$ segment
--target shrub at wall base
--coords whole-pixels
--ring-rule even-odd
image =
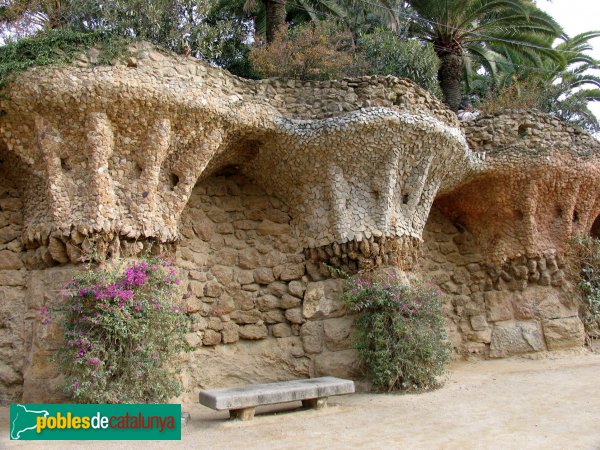
[[[65,389],[75,401],[82,403],[155,403],[164,402],[181,394],[181,384],[173,369],[169,364],[177,354],[186,349],[184,337],[189,327],[188,316],[176,305],[180,295],[178,274],[170,261],[160,258],[129,261],[117,261],[104,268],[90,269],[77,275],[64,289],[65,303],[56,311],[62,317],[65,340],[58,353],[59,368],[65,379]],[[49,308],[43,307],[40,311],[42,323],[49,324],[53,320]]]
[[[344,294],[344,299],[351,310],[359,313],[355,344],[375,388],[389,391],[401,389],[408,390],[433,388],[438,386],[438,377],[442,374],[450,356],[450,347],[444,325],[441,307],[441,292],[433,286],[418,284],[411,286],[405,284],[393,271],[373,276],[359,276],[349,282],[349,287]]]

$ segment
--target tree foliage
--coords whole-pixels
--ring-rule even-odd
[[[60,29],[81,32],[92,32],[120,38],[146,40],[166,49],[178,52],[188,52],[193,56],[204,59],[213,64],[232,69],[241,75],[252,76],[247,63],[247,54],[250,46],[245,42],[252,25],[246,18],[230,14],[225,10],[216,9],[212,0],[100,0],[92,2],[85,0],[4,0],[0,14],[0,19],[4,26],[4,38],[19,37],[33,34],[50,29]]]
[[[109,64],[115,57],[126,53],[127,41],[97,32],[91,33],[84,33],[67,30],[54,29],[29,38],[12,42],[0,47],[0,89],[6,85],[15,75],[32,67],[71,63],[78,54],[91,47],[97,47],[100,51],[97,64]]]
[[[404,39],[395,32],[379,27],[372,32],[362,35],[360,41],[360,49],[366,61],[366,72],[370,75],[391,75],[401,78],[411,79],[425,89],[437,95],[441,95],[437,81],[437,72],[439,65],[439,61],[432,46],[414,39]]]
[[[471,79],[470,84],[473,93],[485,99],[484,108],[491,112],[506,107],[519,108],[534,108],[554,115],[565,121],[581,127],[591,132],[600,131],[600,127],[597,119],[588,107],[589,102],[600,101],[600,77],[596,75],[600,62],[586,53],[591,49],[590,40],[600,36],[600,32],[586,32],[570,38],[565,36],[553,47],[562,54],[562,60],[542,59],[539,66],[528,65],[517,55],[505,53],[505,61],[494,76],[487,74],[479,77],[478,81]]]
[[[285,29],[280,31],[275,37],[274,41],[265,46],[255,46],[251,51],[249,56],[255,70],[263,76],[268,77],[274,77],[295,78],[303,80],[323,80],[361,74],[361,62],[353,50],[351,37],[348,33],[340,32],[334,24],[326,23],[321,23],[316,25],[310,24],[297,27],[288,33]]]
[[[391,74],[412,79],[434,93],[442,92],[444,100],[455,111],[466,96],[488,100],[488,108],[501,107],[503,98],[517,93],[521,102],[593,131],[598,129],[597,120],[588,108],[588,102],[600,100],[599,78],[595,73],[599,63],[589,56],[590,42],[599,33],[591,32],[568,38],[554,19],[539,9],[533,0],[170,0],[0,0],[0,31],[6,43],[24,36],[58,29],[128,39],[144,39],[164,48],[196,57],[245,77],[284,76],[318,79],[360,74]],[[326,59],[310,49],[308,43],[313,44]],[[288,31],[275,37],[273,31],[282,28]],[[431,68],[437,70],[436,81],[432,83]],[[309,38],[303,44],[299,36]],[[322,35],[317,39],[314,29]]]

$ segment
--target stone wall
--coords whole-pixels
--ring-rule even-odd
[[[482,169],[467,176],[450,192],[439,193],[435,203],[452,220],[461,224],[473,233],[487,261],[499,266],[504,260],[525,256],[534,258],[548,252],[564,253],[571,237],[589,233],[600,212],[600,166],[597,159],[600,154],[600,142],[588,134],[544,114],[527,111],[509,111],[495,116],[485,116],[475,121],[464,124],[465,135],[473,150],[479,152],[485,151],[485,164]]]
[[[14,160],[8,155],[0,152],[0,405],[19,401],[38,402],[52,402],[64,399],[60,382],[53,359],[62,341],[62,331],[58,323],[54,322],[46,326],[40,322],[40,307],[45,306],[51,308],[61,301],[59,293],[76,268],[67,266],[49,269],[32,268],[31,256],[22,244],[23,218],[24,203],[22,197],[22,190],[18,188],[23,174]]]
[[[312,270],[293,231],[293,221],[287,206],[238,173],[208,178],[195,187],[181,221],[181,240],[177,255],[178,265],[187,273],[188,281],[183,307],[193,318],[192,328],[186,338],[188,343],[197,350],[186,356],[185,384],[192,389],[191,401],[198,388],[238,384],[244,382],[271,381],[331,374],[356,377],[359,373],[357,360],[350,339],[352,317],[346,317],[344,308],[338,297],[342,289],[342,279],[324,279],[330,274]]]
[[[453,223],[434,206],[424,233],[423,257],[420,261],[422,276],[439,286],[445,295],[444,313],[450,337],[456,353],[463,356],[502,357],[526,353],[584,346],[584,330],[578,312],[581,303],[575,288],[565,277],[563,259],[554,251],[530,258],[524,256],[507,261],[499,266],[489,264],[472,234],[459,224]]]
[[[534,150],[553,148],[569,147],[573,152],[583,155],[589,155],[593,154],[598,145],[597,140],[585,131],[561,121],[555,117],[532,110],[507,110],[497,114],[480,116],[477,120],[460,123],[470,147],[473,151],[486,152],[497,152],[501,149],[515,145]]]
[[[67,399],[61,384],[62,380],[58,372],[55,360],[58,349],[63,345],[63,334],[59,321],[54,320],[45,325],[40,320],[40,308],[44,306],[50,309],[56,307],[64,301],[61,296],[61,292],[66,283],[71,279],[77,267],[70,266],[33,270],[28,270],[25,295],[27,308],[24,332],[25,344],[24,348],[23,391],[22,401],[30,403],[38,402],[43,403],[61,402]]]
[[[412,272],[412,277],[430,278],[448,295],[444,311],[457,356],[497,357],[583,345],[583,330],[578,313],[578,295],[564,275],[562,258],[571,237],[588,233],[598,235],[600,208],[600,144],[590,136],[544,115],[515,111],[462,124],[439,101],[409,81],[389,77],[319,82],[241,79],[192,59],[163,54],[144,44],[133,47],[131,56],[110,67],[91,67],[89,54],[77,67],[51,67],[31,69],[6,89],[9,99],[0,99],[0,320],[0,402],[22,398],[29,401],[61,400],[60,381],[51,359],[61,344],[59,328],[39,324],[38,308],[57,303],[61,287],[93,246],[101,257],[134,256],[143,251],[177,254],[187,287],[182,306],[195,318],[186,340],[196,349],[180,361],[187,399],[194,402],[198,388],[331,374],[359,379],[361,370],[351,339],[353,318],[347,315],[339,298],[344,283],[325,264],[352,274],[360,270],[387,267]]]
[[[28,302],[25,294],[26,278],[21,258],[22,254],[21,237],[23,219],[22,214],[23,203],[19,192],[16,188],[14,182],[7,177],[8,171],[6,166],[8,162],[6,157],[0,152],[0,404],[17,400],[21,398],[23,391],[23,372],[25,368],[25,360],[24,356],[26,344],[24,329],[32,325],[36,317],[28,314]]]
[[[23,241],[36,265],[73,264],[93,244],[106,255],[136,253],[142,244],[163,246],[177,241],[180,216],[197,181],[234,165],[268,192],[286,202],[296,218],[299,238],[307,248],[378,236],[419,238],[430,206],[440,186],[450,186],[482,162],[467,147],[456,118],[433,97],[409,81],[386,77],[311,83],[243,80],[190,58],[165,55],[143,45],[132,49],[132,58],[110,67],[37,68],[20,75],[19,83],[6,88],[11,101],[1,100],[0,139],[27,173],[29,182],[22,186],[26,198]]]

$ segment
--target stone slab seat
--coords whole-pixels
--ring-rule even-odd
[[[237,418],[243,420],[252,420],[256,406],[275,404],[296,401],[302,401],[304,407],[320,409],[326,405],[327,397],[337,395],[355,393],[354,381],[331,377],[322,377],[320,378],[304,379],[264,384],[249,385],[231,388],[207,390],[200,392],[199,398],[200,404],[216,410],[229,410],[231,418]]]

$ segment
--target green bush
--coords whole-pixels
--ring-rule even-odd
[[[112,38],[100,33],[87,33],[64,30],[48,30],[48,31],[7,44],[0,47],[0,90],[17,74],[35,66],[66,64],[70,63],[79,54],[92,47],[98,47],[100,51],[98,64],[108,64],[117,56],[126,54],[128,41],[121,38]]]
[[[65,288],[65,304],[57,310],[64,319],[63,325],[65,341],[58,355],[59,369],[65,379],[65,390],[75,401],[83,403],[154,403],[165,402],[181,393],[181,385],[174,370],[170,366],[175,356],[188,347],[183,338],[189,327],[188,318],[175,303],[180,293],[178,286],[180,282],[171,262],[158,258],[133,261],[128,264],[122,262],[110,268],[95,270],[90,269],[76,276]],[[41,311],[42,324],[51,321],[49,308],[45,307]]]
[[[358,313],[355,345],[363,361],[375,388],[388,391],[425,389],[437,387],[439,383],[437,378],[443,373],[450,354],[450,346],[445,329],[441,309],[440,293],[432,286],[419,285],[413,286],[404,285],[393,274],[375,278],[375,279],[360,277],[353,279],[343,296],[350,310]]]
[[[589,336],[596,338],[600,337],[600,240],[591,236],[576,237],[572,243],[572,248],[571,261],[573,265],[572,273],[578,281],[578,285],[582,293],[585,302],[584,321]]]
[[[440,98],[441,94],[437,78],[437,73],[439,65],[439,60],[430,44],[424,44],[416,40],[405,40],[392,31],[381,28],[377,28],[373,33],[361,35],[359,48],[367,62],[367,75],[391,75],[401,78],[408,78]]]

